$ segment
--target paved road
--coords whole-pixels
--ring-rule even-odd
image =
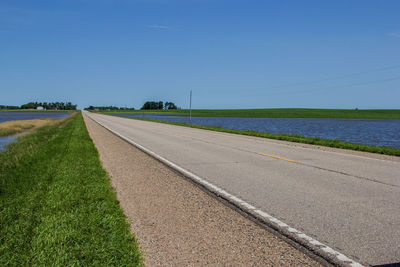
[[[158,154],[281,220],[282,221],[355,260],[372,265],[400,262],[400,162],[376,159],[337,152],[332,152],[280,143],[270,140],[215,132],[96,114],[87,114],[96,120]]]
[[[250,266],[254,267],[277,266],[288,266],[321,267],[320,264],[279,238],[249,220],[201,190],[161,163],[132,146],[91,120],[86,118],[85,122],[91,136],[99,152],[104,167],[112,177],[112,184],[115,188],[120,205],[131,223],[131,228],[137,238],[141,251],[144,256],[145,266]]]

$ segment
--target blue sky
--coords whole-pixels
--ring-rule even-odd
[[[328,108],[400,108],[400,1],[367,1],[321,1],[183,0],[52,0],[46,1],[1,0],[0,8],[0,104],[19,105],[29,101],[71,101],[83,108],[89,105],[111,105],[140,107],[147,100],[173,101],[182,108],[188,107],[189,89],[193,89],[193,108],[268,108],[291,107]]]

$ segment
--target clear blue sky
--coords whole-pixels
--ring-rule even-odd
[[[193,90],[193,108],[267,108],[290,107],[331,108],[400,108],[400,0],[291,1],[213,0],[103,0],[0,0],[0,104],[19,105],[29,101],[71,101],[83,108],[89,105],[111,105],[140,107],[147,100],[172,101],[183,108],[188,107],[189,89]]]

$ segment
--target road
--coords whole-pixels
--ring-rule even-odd
[[[143,146],[166,159],[199,176],[267,213],[351,258],[364,264],[374,265],[400,262],[400,161],[384,160],[335,151],[327,151],[259,138],[196,129],[84,112],[90,117],[107,127]]]

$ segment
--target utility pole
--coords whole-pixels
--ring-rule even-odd
[[[192,123],[192,90],[190,90],[190,123]]]

